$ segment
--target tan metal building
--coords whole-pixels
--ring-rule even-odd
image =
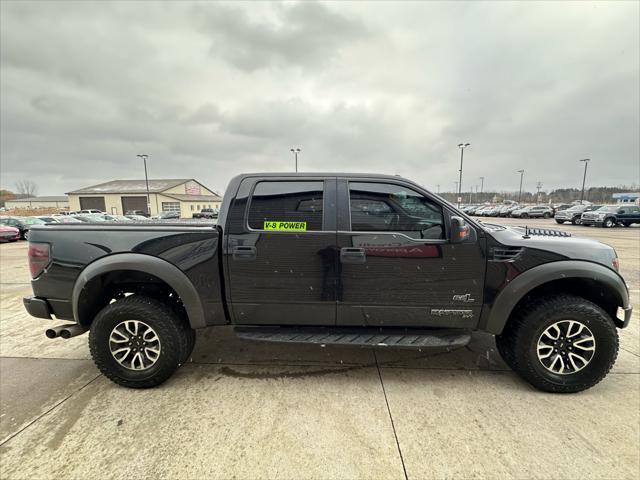
[[[149,203],[149,209],[147,209],[147,183],[143,180],[116,180],[76,190],[68,193],[70,211],[76,211],[84,209],[97,209],[112,214],[124,214],[129,211],[137,210],[146,211],[152,215],[165,211],[179,211],[182,218],[191,218],[194,213],[199,211],[203,208],[219,208],[222,199],[218,194],[194,179],[148,179]]]

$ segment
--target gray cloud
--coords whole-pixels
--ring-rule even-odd
[[[306,67],[324,65],[338,55],[342,46],[356,41],[365,39],[368,33],[363,23],[358,18],[349,18],[319,3],[309,2],[291,4],[274,4],[269,16],[265,13],[254,19],[243,9],[208,5],[195,9],[203,32],[212,39],[210,52],[213,57],[225,59],[238,68],[251,72],[258,69],[270,67]]]
[[[590,185],[640,182],[639,7],[635,2],[501,3],[453,2],[445,3],[314,3],[52,2],[0,2],[0,94],[0,186],[11,188],[18,179],[35,179],[42,194],[57,194],[113,178],[135,178],[143,175],[136,153],[150,153],[149,172],[155,177],[195,176],[211,187],[222,190],[231,176],[243,171],[291,170],[290,146],[300,146],[302,169],[399,173],[434,189],[451,190],[457,177],[459,141],[473,143],[465,155],[464,187],[478,183],[481,175],[486,177],[485,188],[507,190],[517,187],[517,169],[526,168],[525,185],[530,191],[539,179],[548,188],[580,185],[580,158],[591,157]]]

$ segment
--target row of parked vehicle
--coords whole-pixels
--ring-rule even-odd
[[[558,224],[571,223],[575,225],[594,225],[609,228],[619,225],[628,227],[634,224],[640,224],[640,207],[636,205],[624,205],[568,204],[554,207],[548,206],[523,206],[514,204],[506,205],[468,205],[461,208],[466,214],[477,216],[527,218],[554,218]]]
[[[506,204],[504,205],[471,205],[463,206],[461,210],[470,215],[478,216],[499,217],[537,218],[549,218],[553,217],[555,212],[553,208],[548,206],[524,206],[516,204]]]
[[[9,242],[16,241],[20,239],[28,240],[30,227],[35,224],[56,223],[62,224],[75,223],[102,222],[124,222],[149,221],[150,219],[144,216],[135,214],[123,215],[112,215],[97,211],[92,212],[86,211],[81,212],[69,212],[37,216],[12,216],[0,217],[0,242]]]

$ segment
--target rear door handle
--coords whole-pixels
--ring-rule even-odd
[[[254,260],[256,259],[257,253],[256,247],[250,246],[237,246],[232,248],[232,256],[233,260],[243,261]]]
[[[364,248],[345,247],[340,249],[340,259],[342,263],[360,264],[366,262],[366,256]]]

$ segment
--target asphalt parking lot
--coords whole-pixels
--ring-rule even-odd
[[[536,391],[510,371],[500,359],[491,336],[478,334],[467,348],[435,356],[418,351],[262,344],[237,340],[227,328],[200,331],[193,359],[170,380],[157,389],[138,391],[118,387],[101,376],[90,360],[86,336],[65,340],[48,340],[43,333],[49,322],[27,316],[20,298],[30,292],[25,242],[0,245],[0,477],[4,479],[33,478],[224,478],[378,478],[639,478],[640,463],[640,228],[601,229],[557,224],[551,220],[527,220],[527,225],[561,229],[597,239],[616,247],[636,310],[630,327],[621,332],[621,348],[616,365],[610,375],[596,387],[576,395],[554,395]],[[520,219],[485,219],[493,223],[524,224]]]

